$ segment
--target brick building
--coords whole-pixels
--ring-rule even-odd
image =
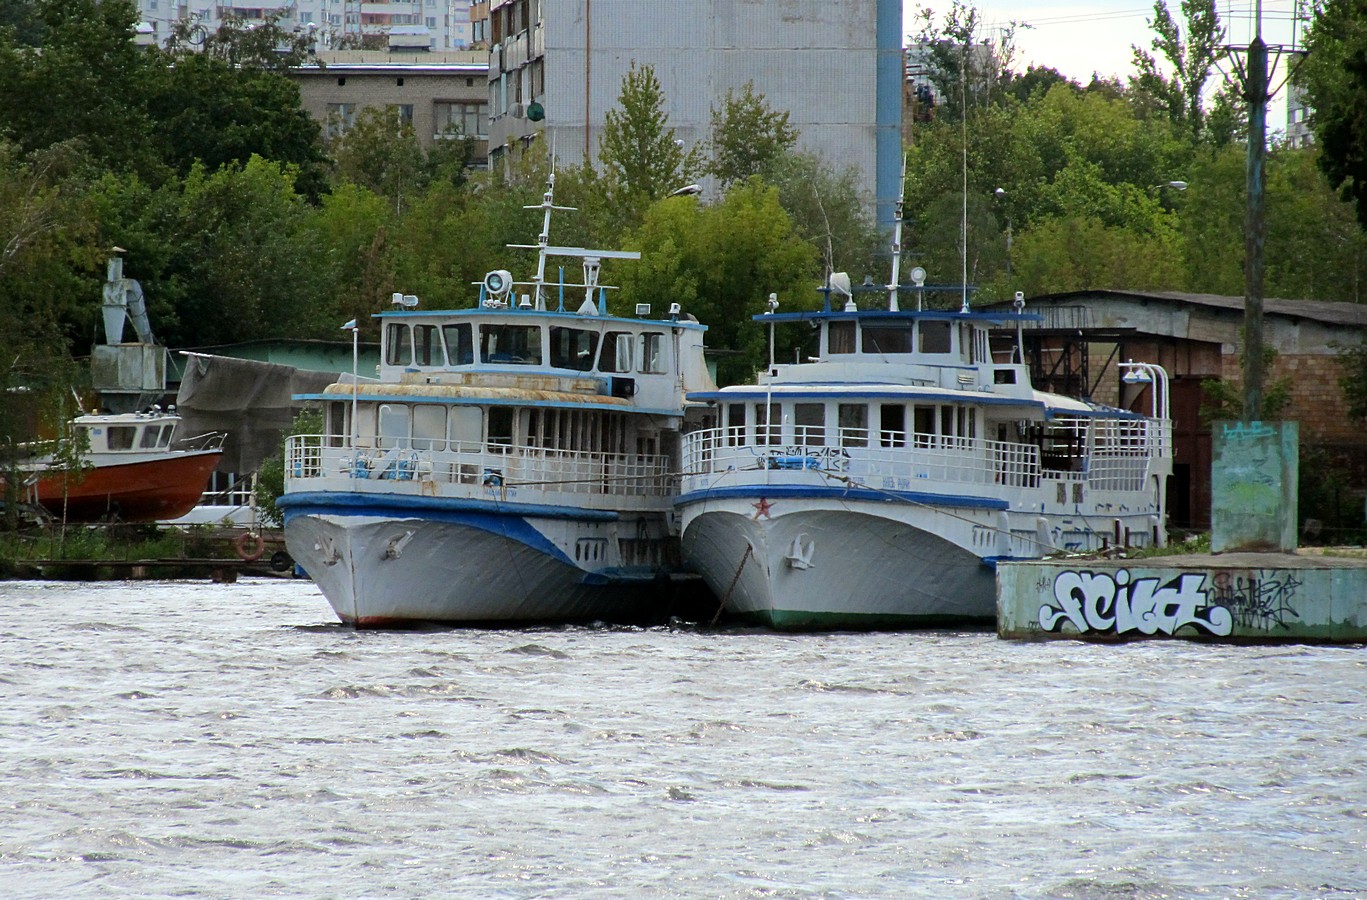
[[[475,162],[482,165],[487,156],[487,55],[484,51],[400,53],[380,51],[338,51],[316,54],[321,65],[306,65],[289,73],[299,86],[302,106],[331,133],[348,127],[363,108],[394,106],[400,119],[412,125],[419,141],[428,147],[452,126],[462,134],[474,136],[477,141]]]
[[[1089,290],[1036,296],[1027,301],[1026,312],[1042,315],[1044,320],[1024,334],[1038,388],[1080,395],[1127,408],[1146,408],[1145,388],[1122,383],[1117,362],[1130,359],[1161,364],[1170,374],[1175,457],[1168,504],[1172,526],[1209,528],[1211,437],[1200,411],[1209,401],[1201,382],[1215,378],[1237,386],[1242,384],[1243,297],[1167,292]],[[1345,507],[1360,511],[1367,484],[1367,435],[1361,422],[1349,419],[1339,380],[1343,374],[1338,354],[1367,337],[1367,304],[1271,299],[1264,301],[1264,342],[1277,353],[1264,381],[1268,388],[1284,377],[1289,380],[1289,402],[1279,418],[1299,422],[1301,454],[1318,453],[1352,476],[1352,498],[1344,498]]]

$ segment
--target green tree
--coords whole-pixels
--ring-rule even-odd
[[[130,0],[34,0],[26,29],[19,31],[0,30],[0,135],[8,134],[26,153],[75,139],[92,158],[105,165],[149,171],[154,164],[153,131],[145,100],[160,63],[158,56],[134,45],[133,36],[139,13]],[[20,36],[42,39],[41,47],[20,44]]]
[[[800,133],[789,124],[790,112],[771,109],[763,95],[755,92],[753,82],[748,82],[739,92],[729,89],[720,108],[712,107],[709,146],[711,157],[709,172],[717,177],[723,188],[754,175],[769,176],[781,159],[793,149]]]
[[[224,164],[245,164],[253,155],[298,167],[296,182],[300,191],[313,198],[326,191],[327,179],[318,123],[303,109],[297,85],[282,73],[207,54],[185,53],[161,70],[147,99],[148,111],[157,124],[162,160],[183,178],[197,162],[212,172]]]
[[[621,270],[621,303],[650,302],[659,310],[676,301],[708,327],[708,346],[741,352],[720,361],[719,378],[724,384],[748,379],[766,358],[764,329],[749,319],[764,310],[768,293],[778,293],[786,308],[810,308],[816,296],[816,253],[799,237],[779,202],[778,190],[754,178],[732,189],[720,202],[702,206],[692,197],[667,198],[652,205],[628,245],[642,251],[641,261]]]
[[[1005,101],[1012,95],[1008,90],[1013,79],[1011,68],[1016,52],[1015,37],[1019,29],[1031,27],[1014,20],[990,33],[984,26],[978,9],[960,0],[953,0],[950,10],[939,23],[933,10],[928,7],[918,10],[919,29],[912,42],[925,49],[927,56],[927,76],[933,86],[936,97],[936,119],[950,122],[962,122],[971,109]]]
[[[1309,53],[1294,77],[1305,89],[1307,103],[1314,109],[1312,125],[1321,154],[1318,162],[1334,188],[1355,204],[1358,222],[1367,229],[1367,120],[1361,112],[1367,108],[1367,4],[1362,0],[1324,0],[1306,35],[1305,45]]]
[[[696,148],[685,151],[668,121],[661,85],[651,65],[638,66],[633,62],[623,80],[617,106],[607,111],[600,140],[599,157],[607,181],[608,193],[614,200],[638,214],[651,202],[662,198],[693,179],[703,168],[700,155]]]
[[[1170,78],[1162,72],[1157,58],[1137,46],[1133,47],[1133,61],[1138,74],[1131,79],[1132,90],[1142,97],[1148,97],[1176,123],[1185,127],[1194,138],[1202,136],[1206,125],[1203,96],[1212,69],[1223,54],[1222,47],[1225,37],[1213,0],[1182,0],[1180,7],[1186,24],[1186,36],[1169,11],[1165,0],[1155,0],[1154,17],[1147,23],[1156,34],[1151,43],[1151,49],[1158,52],[1171,68],[1173,73]]]

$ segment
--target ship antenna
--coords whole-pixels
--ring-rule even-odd
[[[899,184],[899,196],[895,206],[895,212],[894,231],[892,245],[892,265],[890,282],[888,286],[889,296],[889,310],[895,312],[900,311],[898,295],[902,242],[904,191],[906,166],[906,156],[904,155],[901,172],[901,180]]]

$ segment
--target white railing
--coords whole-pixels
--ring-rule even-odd
[[[1154,459],[1170,457],[1170,423],[1164,420],[1078,418],[1050,423],[1058,435],[1073,435],[1073,440],[1044,456],[1036,444],[861,429],[831,429],[832,445],[821,444],[825,430],[794,430],[798,443],[750,442],[743,427],[721,428],[692,432],[684,437],[682,464],[685,478],[708,477],[727,471],[804,470],[841,477],[877,488],[916,489],[918,484],[996,485],[1005,488],[1038,489],[1042,480],[1060,483],[1059,503],[1064,501],[1063,485],[1072,483],[1103,491],[1144,491]],[[1090,441],[1091,453],[1081,451]]]
[[[678,490],[669,456],[567,451],[515,445],[453,444],[451,449],[436,450],[399,447],[384,449],[342,447],[335,436],[304,435],[289,438],[286,445],[286,474],[289,490],[310,490],[309,480],[343,477],[363,481],[477,486],[481,488],[532,490],[550,493],[611,496],[670,497]]]
[[[1036,487],[1042,477],[1038,450],[1034,445],[889,431],[870,431],[863,429],[836,429],[837,446],[819,446],[772,444],[744,444],[743,428],[723,428],[693,432],[685,436],[682,460],[685,477],[711,475],[731,470],[812,470],[827,474],[842,475],[869,486],[909,489],[928,482]]]

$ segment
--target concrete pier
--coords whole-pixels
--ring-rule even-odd
[[[1068,638],[1111,641],[1151,638],[1180,638],[1222,642],[1367,642],[1367,558],[1298,553],[1249,552],[1126,559],[1075,558],[998,563],[998,637],[1014,639]]]

